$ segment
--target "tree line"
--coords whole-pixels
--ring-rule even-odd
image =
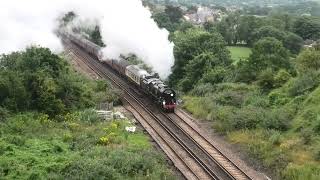
[[[12,54],[4,54],[0,56],[0,107],[2,114],[10,112],[37,111],[47,114],[52,117],[69,112],[74,110],[86,108],[95,106],[99,102],[115,100],[116,96],[108,91],[106,82],[91,82],[82,77],[77,75],[63,58],[51,52],[48,48],[34,47],[29,47],[25,51],[10,53]]]

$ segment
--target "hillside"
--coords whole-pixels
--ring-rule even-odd
[[[116,105],[118,97],[115,92],[107,82],[100,80],[91,80],[75,72],[63,57],[53,54],[48,48],[31,47],[26,50],[0,56],[0,63],[0,175],[0,179],[141,179],[145,178],[158,179],[162,178],[171,179],[176,178],[168,167],[163,155],[154,150],[149,138],[141,130],[131,133],[126,132],[124,127],[134,125],[127,119],[117,119],[110,121],[103,120],[94,109],[97,104],[113,101]]]

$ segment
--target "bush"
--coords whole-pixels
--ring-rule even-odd
[[[308,129],[303,129],[301,132],[301,136],[303,144],[310,144],[311,140],[312,140],[312,136],[313,136],[312,130]]]
[[[313,71],[308,73],[307,73],[297,77],[297,78],[292,81],[289,87],[288,92],[290,96],[296,96],[301,95],[308,92],[312,90],[319,85],[320,79],[320,74],[319,70],[318,72]]]
[[[266,91],[267,91],[274,88],[275,86],[274,74],[275,72],[270,68],[268,68],[264,70],[258,75],[257,79],[257,83],[260,87]]]
[[[270,137],[269,140],[273,145],[280,145],[281,141],[281,135],[278,131],[274,131]]]
[[[318,71],[320,68],[320,51],[319,51],[312,49],[307,49],[300,53],[296,60],[296,68],[299,74],[302,75],[311,71]]]
[[[95,123],[99,121],[100,119],[101,121],[101,119],[95,110],[91,109],[87,109],[83,111],[80,111],[78,115],[79,119],[80,120],[84,122]]]
[[[291,164],[288,165],[281,174],[281,178],[287,180],[295,179],[298,180],[302,180],[306,179],[315,180],[320,178],[320,167],[316,164],[312,164],[307,162],[307,163],[303,165]]]
[[[261,72],[257,78],[257,84],[261,87],[266,91],[271,90],[271,89],[280,87],[288,81],[291,77],[291,76],[285,69],[281,69],[277,72],[273,71],[271,68],[267,68]]]
[[[274,86],[276,87],[280,87],[285,84],[288,80],[292,78],[291,74],[289,73],[288,72],[288,71],[284,69],[280,69],[276,74],[274,77]]]
[[[215,110],[215,118],[217,121],[214,126],[220,131],[225,132],[236,130],[245,129],[252,129],[257,128],[260,123],[264,120],[265,116],[265,112],[262,108],[258,108],[250,106],[241,108],[236,108],[228,106],[224,106],[226,107],[220,107]]]
[[[250,106],[248,105],[252,106],[264,108],[268,108],[270,105],[269,99],[263,95],[261,94],[253,94],[255,95],[251,95],[247,97],[244,104],[246,106]]]
[[[213,103],[209,98],[205,97],[194,97],[187,96],[183,97],[184,102],[183,107],[185,108],[195,116],[202,119],[206,119],[208,115],[213,108],[212,107],[214,106]]]
[[[212,92],[213,94],[214,88],[214,86],[212,84],[208,83],[204,84],[198,84],[200,85],[196,86],[195,87],[190,93],[191,95],[196,96],[209,96]]]
[[[9,116],[9,111],[7,109],[0,107],[0,122],[2,122],[6,120]]]
[[[215,96],[215,101],[220,105],[229,106],[242,107],[240,106],[244,103],[246,96],[246,94],[242,94],[241,92],[227,91],[226,92],[220,93]]]
[[[262,127],[268,129],[272,129],[280,131],[285,131],[289,129],[291,120],[293,119],[292,113],[283,108],[281,109],[277,109],[270,111],[266,114],[266,116],[262,122],[261,123]]]
[[[214,84],[221,83],[224,79],[227,74],[227,72],[226,68],[219,66],[217,66],[205,73],[200,81],[202,83],[209,83]]]
[[[213,96],[213,98],[216,103],[216,104],[230,106],[241,107],[243,106],[246,101],[247,103],[250,97],[251,99],[251,97],[259,94],[259,91],[253,86],[242,84],[236,85],[238,84],[233,84],[229,83],[231,84],[220,84],[216,86],[215,87],[215,93]]]
[[[290,100],[290,99],[287,94],[282,92],[279,90],[273,90],[275,91],[271,91],[268,95],[269,101],[271,105],[278,106],[287,104]]]

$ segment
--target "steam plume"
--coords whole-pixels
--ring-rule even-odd
[[[34,0],[23,1],[19,0],[10,0],[1,3],[0,12],[0,20],[2,24],[0,28],[0,53],[7,53],[18,50],[23,50],[27,45],[35,44],[48,47],[57,52],[61,51],[62,47],[60,42],[53,32],[58,25],[57,18],[66,12],[73,11],[85,22],[86,19],[93,19],[100,24],[103,41],[107,44],[107,47],[103,50],[106,58],[116,58],[121,54],[134,53],[150,66],[164,78],[170,73],[170,68],[173,64],[173,44],[168,41],[168,32],[163,29],[159,29],[156,24],[151,18],[151,13],[142,4],[141,0],[93,0],[89,1],[85,0],[56,0],[52,1]]]

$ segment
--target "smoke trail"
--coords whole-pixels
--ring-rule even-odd
[[[141,0],[93,0],[89,1],[85,0],[57,0],[53,1],[33,0],[24,1],[18,0],[9,0],[1,3],[0,12],[0,20],[3,24],[0,28],[0,53],[6,53],[22,49],[31,44],[37,44],[43,46],[48,47],[57,52],[63,50],[60,42],[53,32],[58,25],[57,18],[66,12],[73,11],[80,16],[81,22],[89,22],[88,19],[96,21],[101,27],[102,38],[107,45],[104,51],[106,58],[116,58],[121,54],[134,53],[157,72],[164,78],[170,74],[170,68],[173,64],[173,44],[168,41],[168,32],[163,29],[159,29],[156,24],[151,18],[151,13],[142,4]]]

